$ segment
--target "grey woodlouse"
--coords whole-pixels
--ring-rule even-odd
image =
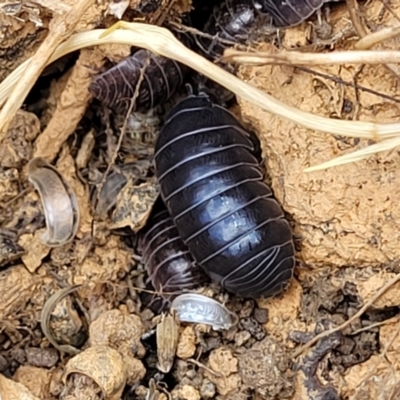
[[[188,69],[182,65],[170,59],[155,55],[146,50],[139,50],[131,56],[123,60],[110,69],[99,75],[90,83],[89,90],[91,94],[106,106],[113,109],[118,112],[126,112],[129,108],[131,100],[135,93],[136,86],[140,77],[141,70],[146,64],[147,67],[144,73],[144,78],[140,86],[133,111],[147,111],[168,100],[182,84]]]
[[[161,200],[158,200],[155,205],[147,223],[144,229],[140,232],[138,246],[138,250],[141,255],[152,285],[157,292],[167,300],[172,296],[162,294],[168,292],[181,292],[185,290],[189,290],[197,287],[208,280],[202,269],[196,264],[186,245],[183,243],[173,222]]]
[[[233,115],[225,109],[212,103],[206,95],[192,95],[179,103],[170,113],[156,141],[155,148],[155,167],[162,198],[183,241],[188,247],[195,260],[213,280],[232,292],[244,297],[256,298],[262,296],[271,296],[284,289],[291,277],[294,266],[294,247],[291,229],[278,202],[274,199],[271,190],[263,181],[263,174],[259,162],[254,154],[255,146],[248,134]]]

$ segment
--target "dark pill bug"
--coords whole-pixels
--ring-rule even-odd
[[[254,153],[254,145],[248,134],[233,115],[225,109],[212,103],[206,95],[190,96],[181,102],[172,110],[157,139],[155,147],[155,167],[162,197],[181,237],[196,261],[213,280],[232,292],[244,297],[256,298],[262,296],[271,296],[283,290],[291,278],[295,262],[292,232],[281,208],[269,188],[264,182],[260,164]]]
[[[198,37],[197,42],[205,55],[215,59],[221,56],[224,49],[229,45],[218,41],[218,37],[227,40],[231,42],[245,45],[255,36],[256,39],[258,34],[271,34],[274,28],[286,28],[298,25],[307,19],[315,12],[321,8],[329,0],[226,0],[214,7],[212,14],[206,23],[203,30],[215,38],[213,39]]]
[[[125,112],[129,109],[131,101],[135,93],[136,86],[139,81],[142,68],[147,65],[134,107],[133,111],[145,112],[161,104],[169,99],[181,86],[188,69],[184,66],[170,59],[155,55],[146,50],[138,50],[131,56],[126,58],[105,72],[97,76],[91,83],[89,87],[90,93],[102,103],[106,106],[113,109],[117,112]]]
[[[172,296],[163,295],[163,293],[188,291],[197,287],[209,280],[201,269],[197,266],[187,247],[179,236],[178,232],[173,222],[160,198],[156,203],[145,227],[139,234],[138,247],[138,251],[142,256],[142,261],[146,269],[153,287],[166,301]]]

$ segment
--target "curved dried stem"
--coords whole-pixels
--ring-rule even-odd
[[[315,115],[298,109],[282,102],[245,82],[187,48],[166,29],[148,24],[120,22],[108,30],[94,30],[73,35],[65,42],[57,48],[48,61],[50,63],[71,52],[90,46],[113,43],[133,45],[139,47],[145,48],[156,54],[170,58],[182,63],[220,84],[240,97],[257,106],[271,113],[291,121],[306,128],[331,134],[352,137],[366,138],[378,140],[400,136],[400,123],[393,123],[381,124],[370,122],[337,120]],[[328,54],[280,53],[280,58],[287,59],[291,58],[298,62],[301,55],[304,63],[309,62],[311,58],[321,57],[319,62],[340,63],[350,62],[357,63],[380,63],[387,61],[389,56],[391,62],[400,61],[400,52],[352,51],[350,52],[337,52]],[[0,106],[8,99],[22,75],[26,73],[30,66],[29,60],[22,64],[0,84]],[[11,119],[21,106],[25,97],[21,97],[16,101],[6,104]],[[267,56],[278,58],[279,54],[269,55]],[[3,126],[0,119],[0,131]],[[31,82],[32,87],[35,82]],[[386,142],[385,146],[390,143]]]

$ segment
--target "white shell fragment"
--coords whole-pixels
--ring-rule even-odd
[[[28,179],[39,193],[43,205],[47,228],[41,239],[44,244],[50,247],[54,247],[61,246],[71,241],[74,237],[78,229],[79,223],[79,208],[76,196],[74,192],[68,183],[55,167],[46,162],[42,157],[32,159],[28,165]]]
[[[236,314],[230,311],[220,303],[208,297],[197,294],[183,294],[174,299],[171,305],[171,309],[175,309],[179,320],[185,322],[204,324],[211,325],[214,330],[220,330],[222,329],[227,330],[237,324],[238,318]]]

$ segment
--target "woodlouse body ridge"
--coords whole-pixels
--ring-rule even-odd
[[[155,162],[156,174],[160,184],[161,195],[183,241],[188,247],[195,260],[213,280],[228,290],[244,297],[271,296],[281,291],[291,278],[294,265],[294,248],[291,230],[282,210],[269,188],[264,182],[259,161],[255,155],[255,146],[249,135],[233,115],[225,109],[212,103],[206,95],[190,96],[172,110],[157,139],[155,149]]]
[[[129,108],[141,75],[141,71],[144,67],[143,79],[140,86],[133,110],[144,112],[149,110],[161,104],[169,99],[181,86],[188,69],[184,66],[171,59],[155,55],[146,50],[138,50],[131,56],[126,58],[105,72],[97,76],[91,83],[89,87],[89,92],[106,106],[113,109],[118,112],[126,112]]]
[[[145,227],[140,233],[139,237],[138,250],[142,255],[142,259],[149,276],[149,280],[156,291],[165,299],[169,299],[171,296],[162,294],[174,292],[180,293],[183,291],[192,289],[199,286],[208,280],[201,268],[198,267],[188,249],[181,239],[175,226],[169,214],[161,200],[157,200],[153,210]]]

